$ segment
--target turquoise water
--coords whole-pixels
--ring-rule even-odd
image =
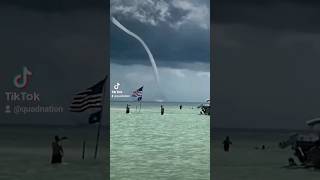
[[[210,149],[209,136],[210,123],[209,116],[199,115],[199,109],[195,108],[199,103],[182,103],[183,107],[181,111],[178,106],[180,103],[162,103],[165,109],[165,113],[162,117],[160,114],[160,103],[143,103],[141,111],[139,113],[139,105],[136,112],[136,105],[132,103],[130,114],[125,114],[125,110],[126,103],[111,103],[111,109],[110,113],[111,121],[111,147],[110,151],[111,165],[111,180],[205,180],[209,180]]]

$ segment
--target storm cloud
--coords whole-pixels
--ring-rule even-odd
[[[114,25],[111,26],[111,79],[112,83],[119,83],[123,85],[123,91],[130,93],[141,85],[144,85],[144,100],[151,101],[157,100],[190,102],[201,102],[209,98],[210,84],[210,30],[209,26],[210,22],[210,10],[209,1],[205,0],[201,1],[189,0],[159,0],[141,1],[137,0],[129,1],[115,0],[111,2],[111,15],[121,22],[120,23],[143,39],[143,41],[147,44],[153,55],[159,70],[161,91],[150,80],[156,81],[152,77],[154,73],[150,73],[151,65],[144,49],[138,41],[120,30]],[[192,85],[193,81],[197,82]]]
[[[319,107],[320,103],[318,78],[320,74],[317,69],[320,65],[320,55],[319,51],[320,45],[320,25],[317,21],[320,17],[319,9],[320,5],[317,1],[291,1],[287,0],[279,1],[229,1],[215,1],[213,10],[214,18],[212,23],[214,28],[213,64],[215,116],[214,127],[271,128],[290,128],[305,129],[305,121],[320,115]]]
[[[141,36],[146,43],[150,48],[158,62],[159,66],[171,67],[172,66],[179,67],[181,63],[189,63],[198,62],[209,63],[210,43],[209,36],[210,10],[208,1],[177,0],[173,1],[163,1],[111,1],[111,15],[116,17],[119,21],[129,29]],[[145,52],[135,40],[128,37],[125,33],[121,32],[115,27],[111,25],[111,52],[112,62],[123,65],[138,64],[145,65],[148,63],[145,59]],[[210,66],[207,66],[207,72]]]

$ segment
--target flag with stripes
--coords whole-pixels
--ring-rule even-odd
[[[137,100],[140,101],[142,100],[143,86],[141,87],[135,91],[133,91],[132,96],[133,97],[137,97]]]
[[[105,84],[105,80],[107,79],[104,79],[102,80],[93,86],[75,95],[72,102],[70,106],[70,111],[73,112],[82,112],[88,109],[94,109],[99,108],[97,109],[102,109],[103,95],[103,89]]]

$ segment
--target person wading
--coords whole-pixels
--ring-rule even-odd
[[[68,138],[64,137],[63,136],[60,140],[59,136],[55,136],[51,146],[52,148],[52,155],[51,164],[57,164],[62,163],[62,158],[64,154],[62,144],[61,146],[61,141]]]
[[[126,109],[126,114],[129,114],[130,112],[129,104],[127,104]]]
[[[223,140],[224,147],[224,151],[227,152],[229,151],[230,147],[230,146],[232,143],[230,140],[229,136],[228,135],[224,141]]]
[[[165,114],[164,113],[164,108],[162,104],[161,106],[161,115]]]

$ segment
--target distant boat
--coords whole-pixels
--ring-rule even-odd
[[[320,168],[320,140],[319,138],[320,132],[318,128],[320,124],[320,118],[316,118],[306,122],[306,123],[311,129],[309,133],[307,134],[296,133],[290,136],[288,140],[279,143],[279,147],[283,149],[284,148],[290,147],[294,150],[294,154],[305,167],[311,167]]]
[[[209,115],[210,115],[210,99],[207,99],[206,102],[203,103],[198,106],[197,108],[201,109],[200,114]]]

